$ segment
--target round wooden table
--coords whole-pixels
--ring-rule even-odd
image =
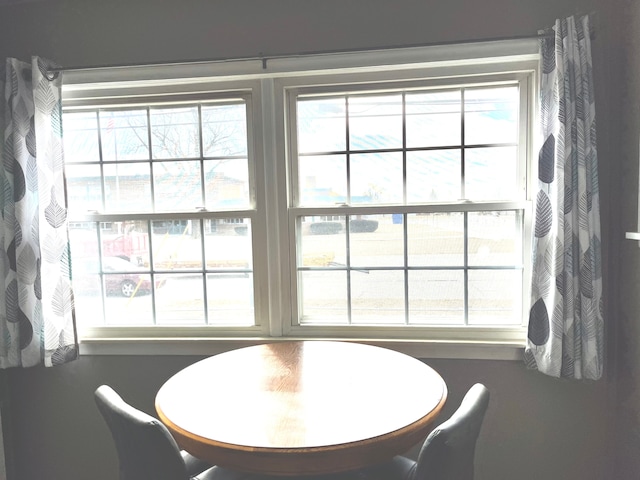
[[[326,341],[286,341],[243,348],[207,358],[179,371],[163,385],[156,396],[156,409],[160,418],[170,430],[181,447],[196,456],[217,465],[240,471],[273,475],[297,475],[341,472],[379,463],[405,452],[424,439],[430,430],[430,425],[445,403],[447,392],[445,383],[438,373],[421,361],[388,349],[358,343]]]

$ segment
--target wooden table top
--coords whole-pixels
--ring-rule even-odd
[[[446,402],[447,390],[444,381],[433,369],[417,359],[388,349],[357,343],[325,341],[287,341],[242,348],[204,359],[178,372],[161,387],[156,398],[156,409],[160,418],[171,431],[183,449],[214,464],[242,471],[275,475],[319,474],[345,471],[381,462],[410,449],[428,434],[431,423]]]

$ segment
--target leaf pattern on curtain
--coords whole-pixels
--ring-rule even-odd
[[[529,317],[528,340],[525,350],[525,361],[528,366],[551,376],[581,379],[598,379],[602,376],[604,333],[601,262],[599,196],[597,165],[596,130],[591,58],[589,18],[585,16],[578,19],[572,17],[556,21],[554,38],[543,38],[540,43],[542,72],[540,98],[541,128],[544,141],[538,159],[539,188],[535,205],[533,251],[532,304]]]
[[[34,56],[30,64],[9,58],[0,68],[0,128],[2,144],[0,151],[1,208],[0,231],[0,368],[63,364],[78,357],[78,346],[70,276],[69,253],[63,166],[61,107],[61,74],[50,72],[52,63]]]

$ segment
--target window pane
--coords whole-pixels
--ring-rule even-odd
[[[77,261],[73,266],[73,289],[75,310],[77,319],[81,319],[82,326],[87,327],[91,327],[102,326],[106,324],[104,317],[104,304],[102,296],[102,286],[99,274],[95,271],[89,270],[87,266]]]
[[[98,124],[96,112],[81,112],[77,113],[65,113],[63,118],[64,130],[64,150],[66,163],[83,162],[96,162],[100,160],[98,136]]]
[[[105,210],[113,212],[151,211],[150,175],[148,163],[117,163],[115,164],[105,164],[103,168],[104,173],[105,193]]]
[[[522,270],[469,270],[469,325],[498,325],[507,324],[516,325],[521,324]]]
[[[204,308],[204,291],[202,274],[157,274],[158,281],[164,284],[161,294],[156,297],[156,324],[161,325],[205,325]]]
[[[512,200],[522,197],[518,188],[517,165],[517,147],[498,147],[496,148],[478,148],[466,150],[465,193],[466,198],[472,200]]]
[[[300,205],[333,205],[347,202],[347,188],[346,155],[329,155],[325,156],[299,156],[299,171]]]
[[[429,271],[424,271],[409,271],[409,282],[408,286],[409,296],[409,324],[444,325],[464,325],[464,274],[462,270],[458,271]]]
[[[518,132],[518,108],[519,99],[518,86],[509,87],[470,89],[465,89],[465,144],[479,144],[516,143]]]
[[[207,269],[221,270],[225,269],[244,270],[252,268],[253,261],[252,256],[252,244],[251,221],[247,218],[239,218],[237,219],[212,219],[205,222],[205,233],[204,238]]]
[[[141,221],[127,221],[125,222],[111,222],[101,224],[101,252],[104,257],[118,257],[126,260],[136,265],[148,265],[149,261],[149,239],[147,222]],[[124,266],[121,262],[120,266]]]
[[[247,208],[250,204],[250,194],[248,170],[248,161],[245,157],[240,159],[208,160],[204,161],[205,177],[205,185],[206,205],[208,209],[212,209],[221,208],[225,209],[234,208]]]
[[[370,271],[352,270],[351,274],[352,324],[405,324],[404,283],[404,271]]]
[[[129,297],[115,293],[121,290],[128,290],[135,287],[138,283],[146,285],[151,284],[149,275],[139,275],[136,279],[130,280],[124,279],[120,279],[118,275],[113,275],[105,280],[107,291],[107,296],[105,302],[105,313],[107,320],[107,325],[112,326],[149,326],[154,324],[152,304],[152,297],[148,291],[139,290],[133,295]],[[108,282],[112,282],[111,286]]]
[[[207,274],[208,316],[208,325],[243,325],[248,326],[255,324],[253,284],[253,274],[222,274]]]
[[[435,150],[419,152],[407,152],[407,202],[414,203],[454,201],[461,198],[461,168],[460,149],[450,150]]]
[[[367,154],[355,154],[351,156],[351,204],[364,204],[401,203],[403,199],[402,153],[369,153]]]
[[[67,194],[69,208],[84,213],[90,210],[102,211],[102,178],[100,174],[100,169],[98,165],[66,165],[65,170]]]
[[[198,220],[181,219],[152,221],[152,233],[153,263],[154,269],[167,270],[202,270],[203,264],[202,244],[200,224]]]
[[[298,147],[298,153],[325,152],[344,151],[346,147],[346,103],[344,98],[333,98],[329,99],[299,99],[297,103]]]
[[[154,185],[155,207],[156,211],[160,211],[193,210],[197,207],[202,205],[202,193],[200,163],[199,161],[178,161],[174,162],[162,161],[158,161],[153,163],[154,173]]]
[[[406,125],[407,147],[428,147],[461,145],[461,91],[434,92],[413,94],[406,94]]]
[[[205,106],[202,107],[202,126],[203,148],[204,156],[209,157],[232,156],[247,156],[247,136],[246,105],[242,103],[240,104]]]
[[[103,160],[108,161],[137,160],[144,160],[149,159],[147,118],[147,110],[123,110],[121,111],[100,111],[100,118],[102,152]]]
[[[154,108],[150,110],[151,126],[152,150],[154,159],[194,158],[200,156],[199,117],[197,107],[193,107]]]
[[[430,214],[407,214],[408,228],[408,266],[464,266],[464,217],[462,213],[434,213]]]
[[[350,150],[370,150],[402,147],[402,97],[399,93],[392,95],[383,95],[350,97],[348,101],[349,115],[349,144]]]
[[[301,232],[300,242],[301,249],[300,260],[302,263],[297,266],[313,267],[346,266],[346,236],[344,228],[345,220],[345,216],[323,217],[320,216],[316,217],[308,216],[300,218],[300,234]]]
[[[469,265],[476,266],[518,266],[522,264],[522,248],[521,244],[522,234],[522,219],[521,212],[507,211],[494,212],[484,212],[468,213],[468,219]]]
[[[92,222],[69,222],[69,232],[72,272],[72,284],[74,291],[74,300],[77,317],[83,319],[83,326],[96,326],[104,324],[102,292],[103,288],[100,273],[97,224]]]
[[[351,266],[359,268],[404,266],[404,234],[402,225],[393,222],[393,215],[370,215],[368,216],[351,216],[349,221]]]
[[[348,324],[347,295],[347,271],[301,271],[299,275],[299,290],[298,294],[301,301],[302,310],[301,323],[326,324]]]

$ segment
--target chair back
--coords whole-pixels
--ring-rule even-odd
[[[489,402],[489,391],[483,384],[474,384],[466,394],[460,406],[451,417],[432,431],[425,441],[420,451],[413,480],[474,480],[474,460],[476,443]]]
[[[168,430],[160,421],[128,404],[110,387],[102,384],[95,392],[94,397],[98,408],[108,426],[113,438],[118,455],[120,480],[188,480],[189,477],[177,443]]]

